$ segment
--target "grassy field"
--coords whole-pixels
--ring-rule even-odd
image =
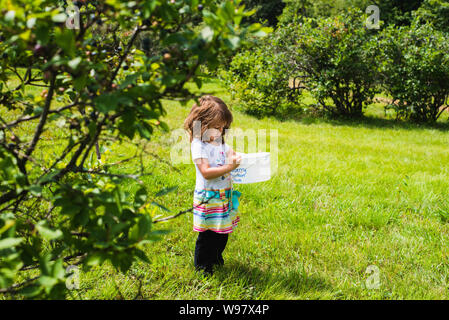
[[[193,253],[197,234],[192,231],[192,217],[191,212],[165,224],[156,224],[155,228],[172,230],[162,240],[146,247],[151,264],[137,263],[123,276],[108,265],[80,274],[80,290],[71,290],[71,298],[80,299],[379,299],[447,299],[449,277],[449,168],[449,126],[446,116],[433,126],[422,126],[385,119],[379,105],[370,106],[364,121],[343,121],[309,118],[281,121],[274,118],[255,119],[238,111],[228,92],[217,83],[209,82],[200,91],[214,94],[226,101],[233,111],[234,119],[233,128],[278,130],[279,139],[278,170],[268,182],[234,186],[241,192],[240,209],[241,222],[235,232],[231,234],[224,254],[225,264],[209,279],[193,271]],[[178,190],[157,200],[175,212],[191,207],[195,179],[194,164],[175,165],[179,172],[157,158],[147,157],[144,161],[145,168],[154,174],[142,179],[154,193],[164,187],[178,186]],[[170,149],[173,143],[169,133],[157,132],[147,146],[148,150],[170,162]],[[168,116],[164,119],[173,130],[180,128],[192,105],[183,106],[177,102],[165,101]],[[105,161],[114,162],[127,157],[134,152],[132,145],[124,143],[111,148],[105,155]],[[369,266],[378,267],[379,287],[370,289],[367,285],[372,276],[366,272]],[[113,170],[123,173],[135,173],[140,166],[136,160]],[[122,185],[132,193],[138,186],[130,181]],[[168,215],[159,208],[157,214]]]

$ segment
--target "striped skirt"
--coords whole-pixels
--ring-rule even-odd
[[[238,213],[238,198],[242,194],[238,191],[232,189],[234,188],[228,188],[226,189],[208,189],[196,190],[194,191],[193,212],[193,230],[197,232],[201,232],[209,230],[219,233],[225,234],[233,232],[233,229],[236,228],[240,219]]]

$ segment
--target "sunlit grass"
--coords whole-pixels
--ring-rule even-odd
[[[212,278],[204,278],[193,270],[193,257],[196,235],[192,230],[192,215],[187,214],[167,223],[154,225],[158,229],[171,229],[171,233],[161,241],[145,247],[152,263],[136,263],[126,275],[118,274],[109,264],[81,274],[81,289],[72,291],[72,297],[79,299],[212,299],[447,299],[449,210],[448,197],[449,183],[448,154],[449,132],[445,117],[436,126],[422,126],[385,119],[381,105],[370,106],[367,111],[367,118],[361,121],[330,120],[311,118],[281,121],[273,117],[258,119],[237,112],[237,102],[232,102],[228,91],[215,82],[208,82],[200,91],[214,94],[226,101],[234,112],[233,128],[278,130],[279,140],[278,170],[268,182],[235,186],[242,194],[240,205],[241,222],[230,238],[224,254],[225,266],[217,270]],[[156,200],[175,212],[191,207],[195,178],[194,164],[174,165],[181,173],[174,171],[172,166],[147,155],[144,159],[144,168],[154,173],[142,179],[152,194],[164,187],[178,186],[178,190]],[[183,106],[178,102],[163,101],[168,114],[165,120],[173,130],[181,128],[193,102]],[[171,134],[157,131],[148,145],[148,150],[170,162]],[[135,150],[131,144],[114,145],[102,160],[111,163],[130,156]],[[380,289],[366,289],[367,268],[372,265],[379,267]],[[114,168],[114,172],[137,173],[141,164],[136,160]],[[125,181],[121,187],[132,193],[139,187],[135,182]],[[158,208],[158,214],[169,215]],[[56,143],[54,149],[63,148]]]
[[[433,128],[369,118],[363,122],[322,120],[281,122],[274,118],[255,119],[234,110],[234,128],[277,129],[279,134],[279,169],[270,181],[258,184],[235,186],[243,194],[241,200],[241,222],[237,230],[231,235],[225,253],[225,266],[217,271],[211,279],[205,279],[193,271],[193,256],[196,234],[192,230],[192,216],[188,214],[157,228],[168,228],[173,231],[160,242],[146,249],[152,261],[150,265],[136,264],[126,277],[112,272],[105,278],[102,274],[106,268],[83,275],[85,286],[78,294],[83,298],[116,298],[119,289],[126,298],[135,298],[142,280],[141,298],[157,299],[374,299],[447,298],[448,223],[442,217],[442,204],[448,203],[449,172],[445,164],[449,159],[447,148],[449,137],[447,127]],[[146,166],[155,170],[154,175],[145,179],[146,185],[155,192],[163,187],[178,185],[178,191],[158,200],[176,212],[191,206],[195,177],[193,165],[178,165],[179,174],[153,159],[146,159]],[[165,118],[172,129],[180,128],[191,106],[167,101],[165,105],[169,116]],[[376,265],[380,271],[380,289],[367,289],[365,284],[370,274],[365,273],[369,265]],[[222,98],[234,109],[236,103],[230,101],[230,95],[216,84],[208,83],[202,91],[211,92]],[[162,134],[151,144],[159,154],[169,160],[170,144],[160,148],[160,141],[167,142],[169,134]],[[379,116],[378,106],[373,105],[372,113]]]

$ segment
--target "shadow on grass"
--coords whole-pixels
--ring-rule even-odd
[[[349,126],[369,128],[376,129],[380,128],[391,129],[419,130],[425,130],[432,129],[445,132],[445,131],[449,131],[449,122],[423,123],[419,123],[409,122],[392,119],[379,118],[375,117],[367,116],[362,117],[354,119],[351,118],[347,119],[341,119],[337,118],[333,119],[328,119],[327,122],[333,125],[340,126]]]
[[[431,129],[444,132],[449,131],[449,121],[443,121],[441,120],[435,123],[417,123],[409,121],[391,119],[368,116],[364,116],[355,118],[351,118],[323,116],[312,116],[301,114],[302,115],[280,116],[274,115],[269,117],[282,122],[287,121],[294,121],[305,125],[325,123],[335,126],[345,126],[360,127],[374,129],[394,129],[417,130],[426,130]]]
[[[224,266],[218,268],[214,274],[220,281],[224,281],[230,278],[240,281],[242,280],[256,289],[254,293],[266,291],[271,287],[277,287],[294,295],[299,296],[312,292],[329,291],[332,287],[323,279],[316,276],[308,276],[301,272],[293,270],[291,271],[279,273],[263,270],[249,265],[234,261],[226,262]]]

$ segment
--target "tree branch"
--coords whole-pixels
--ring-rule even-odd
[[[194,208],[206,203],[207,203],[211,200],[210,199],[214,198],[218,191],[215,191],[213,196],[212,196],[206,200],[203,200],[202,202],[195,206],[192,206],[192,208],[178,212],[177,214],[167,217],[159,219],[153,221],[153,224],[160,222],[162,222],[174,219],[185,213],[192,212]]]
[[[35,133],[31,142],[31,144],[25,153],[26,156],[30,156],[34,150],[43,131],[49,112],[53,96],[55,85],[56,78],[56,74],[52,73],[52,74],[49,91],[47,95],[45,103],[42,114],[41,115],[39,123],[36,129]]]

